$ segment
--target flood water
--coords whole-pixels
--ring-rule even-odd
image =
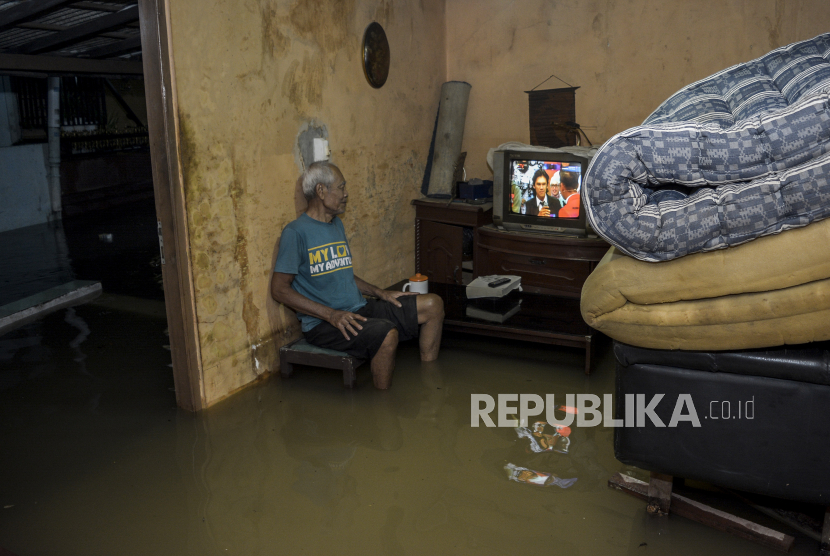
[[[559,554],[772,555],[771,550],[678,517],[648,517],[644,502],[607,487],[607,480],[618,471],[646,479],[646,473],[623,465],[614,458],[612,428],[572,428],[568,453],[534,453],[512,428],[470,427],[470,394],[529,393],[612,393],[615,369],[607,343],[601,351],[593,376],[585,377],[580,350],[447,334],[438,362],[421,364],[415,343],[401,344],[391,391],[374,390],[367,366],[359,368],[356,389],[344,389],[339,372],[299,367],[291,380],[275,376],[195,416],[176,408],[165,318],[159,301],[122,293],[105,295],[95,302],[55,313],[0,337],[0,546],[20,556],[55,555],[240,555],[309,554],[450,555]],[[509,480],[505,467],[509,464],[576,480],[569,488],[530,485]],[[792,534],[791,529],[727,500],[728,510]],[[791,554],[818,554],[818,543],[799,535]]]

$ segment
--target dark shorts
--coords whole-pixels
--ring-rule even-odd
[[[397,297],[402,304],[401,308],[381,300],[369,299],[366,305],[354,312],[369,319],[361,324],[362,328],[355,337],[350,333],[351,339],[346,340],[341,331],[327,322],[322,322],[304,334],[305,339],[311,344],[319,347],[341,351],[363,360],[369,360],[374,357],[390,330],[396,327],[399,335],[399,341],[405,341],[419,336],[419,329],[417,314],[416,295]]]

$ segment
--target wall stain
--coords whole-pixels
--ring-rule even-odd
[[[233,255],[239,270],[239,290],[242,294],[242,317],[245,324],[248,343],[253,343],[253,340],[259,338],[259,310],[254,301],[251,284],[248,251],[248,231],[243,224],[244,209],[243,204],[248,197],[245,193],[247,184],[245,173],[237,162],[235,151],[232,156],[233,178],[230,197],[233,204],[234,221],[236,222],[236,235],[234,244]],[[252,370],[255,375],[259,374],[256,364],[256,360],[252,357]]]
[[[210,267],[210,261],[209,257],[206,253],[202,252],[194,255],[194,262],[195,266],[201,270],[208,270]]]
[[[768,25],[768,41],[769,49],[772,50],[780,46],[781,38],[781,25],[785,9],[785,0],[776,0],[775,5],[775,19],[774,23],[767,18],[766,18]]]
[[[313,41],[325,52],[334,54],[339,49],[345,47],[351,38],[355,15],[355,0],[329,0],[323,10],[317,2],[311,2],[307,0],[299,0],[290,8],[289,19],[291,25],[298,36]]]
[[[277,58],[284,54],[290,48],[290,40],[280,29],[284,21],[278,18],[276,10],[271,3],[266,1],[262,3],[261,7],[262,25],[261,23],[263,57],[267,57],[272,59]]]
[[[591,26],[592,32],[596,38],[601,38],[603,30],[604,25],[603,24],[603,17],[601,13],[599,13],[594,16]]]
[[[179,120],[179,160],[182,170],[186,202],[191,196],[195,197],[198,191],[198,180],[193,179],[198,170],[197,143],[195,139],[195,132],[192,128],[191,119],[189,115],[180,111]]]
[[[374,20],[380,23],[384,26],[388,25],[394,22],[394,7],[391,0],[382,0],[375,11]]]
[[[282,84],[282,93],[300,114],[305,114],[309,108],[322,108],[323,70],[323,63],[322,56],[318,53],[312,56],[305,52],[302,63],[298,60],[293,61],[286,72]]]
[[[246,179],[229,146],[212,138],[209,131],[200,131],[188,114],[180,112],[180,155],[187,207],[192,269],[196,296],[196,315],[203,367],[207,369],[205,376],[207,403],[212,404],[216,395],[224,396],[223,388],[236,388],[255,379],[262,366],[253,361],[250,351],[251,340],[258,337],[259,310],[254,302],[248,264],[248,230],[243,226]],[[243,330],[240,321],[246,323]]]

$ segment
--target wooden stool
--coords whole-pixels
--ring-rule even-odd
[[[345,353],[329,349],[321,348],[311,345],[305,339],[301,338],[280,348],[280,373],[283,378],[289,378],[293,373],[293,365],[298,364],[342,370],[345,387],[353,388],[356,380],[356,369],[363,361]]]

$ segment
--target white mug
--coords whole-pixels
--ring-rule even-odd
[[[425,276],[418,273],[414,276],[403,286],[402,291],[406,292],[408,288],[410,290],[408,291],[424,294],[428,293],[428,278]]]

